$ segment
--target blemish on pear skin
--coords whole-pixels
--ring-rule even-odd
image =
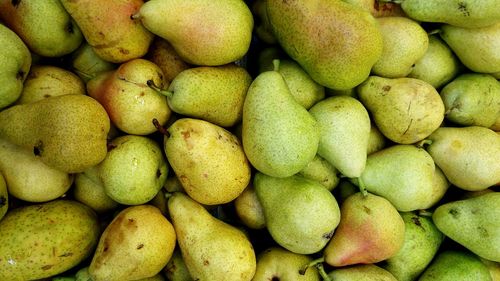
[[[144,243],[143,245],[142,243],[138,245],[136,249],[139,250],[143,248],[144,247]]]
[[[455,209],[451,209],[447,212],[453,216],[453,218],[457,218],[459,215],[459,214],[458,210]]]
[[[0,196],[0,207],[4,206],[6,204],[7,200],[8,199],[4,196]]]
[[[209,261],[208,260],[204,260],[203,263],[204,266],[208,266],[209,265]]]
[[[335,230],[333,230],[329,232],[324,234],[322,237],[328,240],[329,240],[333,237],[334,233]]]
[[[421,222],[420,221],[419,217],[415,216],[411,218],[411,219],[414,224],[418,226],[422,226]]]
[[[41,269],[44,270],[48,270],[54,266],[52,265],[44,265],[46,266],[42,266]]]

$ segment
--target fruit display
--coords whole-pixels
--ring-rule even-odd
[[[373,281],[500,281],[500,0],[145,0],[0,0],[0,281]]]

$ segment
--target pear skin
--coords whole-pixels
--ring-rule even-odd
[[[156,36],[150,46],[148,53],[146,54],[146,58],[160,67],[164,75],[164,78],[166,85],[169,85],[174,78],[181,72],[191,67],[188,63],[184,62],[180,56],[177,53],[171,44],[166,40],[160,37]]]
[[[360,264],[356,265],[339,268],[334,269],[328,273],[328,277],[335,281],[370,281],[374,280],[381,281],[400,281],[397,279],[388,271],[374,264]]]
[[[245,189],[234,201],[235,212],[240,219],[244,225],[252,229],[263,229],[266,224],[263,210],[260,202],[257,196],[252,184],[250,183]]]

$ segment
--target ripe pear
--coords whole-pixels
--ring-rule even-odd
[[[160,67],[164,75],[164,81],[168,86],[174,78],[181,72],[191,67],[188,63],[184,62],[179,55],[168,41],[160,37],[156,36],[150,46],[148,53],[146,54],[146,58]]]
[[[203,204],[212,205],[227,203],[233,200],[241,194],[250,181],[250,175],[251,169],[240,142],[236,136],[222,127],[200,119],[182,118],[174,122],[167,130],[168,135],[164,139],[164,150],[169,163],[187,193],[195,200]]]
[[[382,17],[377,19],[383,38],[383,49],[382,54],[379,59],[374,65],[371,74],[389,78],[397,78],[407,76],[412,70],[414,64],[424,55],[427,50],[429,41],[427,33],[419,24],[413,20],[406,17]]]
[[[266,222],[266,226],[273,239],[281,246],[290,251],[300,254],[310,254],[318,252],[327,244],[336,228],[339,223],[340,217],[339,207],[335,198],[327,189],[317,182],[296,175],[284,178],[271,177],[261,173],[254,174],[253,182],[257,196],[262,206]]]
[[[425,138],[440,126],[444,118],[445,108],[442,100],[436,89],[431,85],[421,80],[412,78],[387,78],[376,76],[371,76],[357,88],[359,99],[370,113],[375,124],[382,133],[389,139],[397,143],[404,144],[412,144]]]
[[[470,252],[459,250],[446,250],[439,253],[418,279],[418,281],[432,281],[436,280],[445,281],[469,280],[486,281],[492,281],[492,278],[487,268],[476,255],[470,253]]]
[[[283,248],[275,246],[273,246],[266,249],[257,256],[257,266],[255,274],[251,280],[254,281],[285,280],[304,281],[320,281],[320,277],[316,269],[312,268],[308,270],[303,274],[301,272],[302,267],[312,261],[312,258],[307,255],[294,253]]]
[[[445,118],[461,126],[481,126],[489,128],[494,125],[497,119],[500,118],[500,82],[496,80],[493,76],[487,74],[473,73],[466,73],[457,77],[443,87],[440,93],[444,103],[446,111]]]
[[[242,127],[242,139],[244,151],[250,162],[258,171],[274,177],[286,177],[296,174],[301,170],[313,159],[317,152],[320,135],[316,121],[311,114],[294,99],[282,75],[278,71],[280,62],[276,60],[274,70],[261,73],[254,80],[249,87],[243,108]]]
[[[22,92],[24,82],[31,67],[32,59],[30,51],[20,37],[13,31],[4,25],[0,23],[0,44],[2,47],[0,53],[0,65],[2,66],[0,69],[0,85],[2,85],[0,92],[0,110],[14,103],[18,99]]]
[[[101,236],[88,270],[93,281],[136,280],[154,276],[160,272],[166,265],[172,256],[176,243],[176,233],[171,223],[163,215],[158,208],[150,205],[142,205],[138,206],[130,206],[120,212],[105,229]]]
[[[316,155],[311,162],[310,162],[297,174],[303,177],[316,181],[323,185],[327,190],[331,191],[339,184],[340,178],[338,174],[338,170],[322,157],[318,155]]]
[[[47,165],[38,157],[33,154],[30,150],[20,147],[0,138],[0,172],[3,176],[7,184],[10,195],[22,200],[29,202],[45,202],[53,200],[61,196],[67,192],[72,185],[74,177],[67,173],[56,169]]]
[[[192,277],[191,277],[183,259],[179,247],[176,247],[171,258],[163,270],[165,274],[169,281],[193,281]]]
[[[105,213],[113,210],[117,208],[119,204],[106,194],[102,181],[99,177],[99,166],[97,165],[92,167],[91,167],[82,172],[75,175],[73,191],[73,195],[76,200],[90,207],[99,214]]]
[[[103,107],[94,99],[85,95],[65,95],[47,98],[33,103],[13,106],[0,112],[0,137],[22,147],[29,149],[47,165],[67,173],[74,173],[82,171],[101,162],[106,155],[107,151],[106,141],[110,126],[109,118]]]
[[[8,211],[9,207],[9,194],[7,188],[6,182],[4,176],[0,174],[0,220],[3,218]]]
[[[267,14],[275,36],[282,47],[291,58],[300,64],[303,69],[319,84],[332,89],[343,90],[352,88],[358,85],[367,78],[372,67],[379,58],[382,52],[382,36],[376,21],[369,12],[343,1],[318,0],[312,1],[295,1],[267,0]]]
[[[116,138],[111,141],[108,146],[110,149],[105,158],[99,165],[98,170],[98,174],[104,188],[105,193],[115,201],[122,204],[131,205],[136,205],[143,204],[151,200],[164,185],[168,172],[168,167],[159,144],[153,140],[144,136],[130,135],[124,135]]]
[[[2,0],[0,3],[0,17],[12,30],[16,32],[33,52],[41,56],[48,57],[60,57],[69,54],[79,47],[83,40],[83,36],[79,27],[65,9],[60,1],[55,0],[41,1],[14,1]]]
[[[170,42],[176,51],[186,62],[197,65],[213,66],[222,65],[233,62],[243,57],[249,49],[253,27],[253,17],[251,11],[243,0],[224,0],[214,1],[206,0],[186,1],[178,0],[170,1],[154,0],[146,2],[133,17],[138,18],[147,29],[158,36],[163,38]]]
[[[490,192],[479,196],[466,199],[448,202],[438,206],[433,213],[432,218],[438,229],[448,237],[465,247],[472,252],[481,257],[491,261],[500,262],[500,224],[497,218],[500,216],[500,210],[498,207],[500,203],[500,192]]]
[[[462,63],[469,69],[474,72],[485,73],[494,73],[500,71],[500,55],[498,51],[500,47],[500,22],[499,22],[492,25],[480,28],[461,27],[449,25],[441,25],[439,34],[440,36],[454,52]],[[492,10],[498,10],[496,6]]]
[[[393,256],[384,261],[382,266],[396,277],[398,281],[409,281],[416,280],[418,276],[422,273],[431,262],[434,257],[437,253],[445,237],[437,228],[430,217],[421,215],[416,212],[404,212],[400,214],[405,224],[405,236],[403,245],[399,251]]]
[[[112,70],[116,68],[115,64],[107,61],[98,56],[91,45],[90,46],[87,42],[83,42],[78,49],[71,53],[70,60],[71,65],[71,69],[86,83],[100,73]]]
[[[168,201],[168,208],[175,230],[178,244],[180,248],[184,262],[193,280],[207,281],[212,280],[218,280],[222,281],[227,280],[235,281],[242,280],[250,280],[254,275],[256,268],[256,257],[252,244],[241,230],[214,217],[201,205],[183,193],[176,192],[171,195]]]
[[[347,96],[334,96],[323,100],[314,105],[309,111],[310,113],[317,121],[320,133],[320,141],[317,153],[335,167],[343,175],[350,178],[359,177],[363,171],[366,163],[368,142],[369,140],[371,124],[368,112],[361,102],[354,98]]]
[[[380,281],[400,281],[397,279],[388,271],[374,264],[359,264],[356,265],[334,269],[328,273],[328,277],[335,281],[371,281],[375,280]]]
[[[76,1],[68,0],[61,0],[62,5],[75,21],[80,28],[86,40],[92,47],[96,54],[104,60],[114,63],[121,63],[135,58],[139,58],[145,55],[154,37],[140,22],[132,17],[141,7],[144,3],[143,0],[113,0],[102,2],[95,2],[91,0]]]
[[[324,261],[331,266],[339,267],[348,265],[374,263],[382,261],[395,255],[401,248],[404,242],[405,228],[404,221],[394,206],[385,198],[369,193],[365,195],[359,192],[346,198],[340,207],[341,218],[340,223],[333,236],[323,251]]]
[[[399,211],[412,211],[429,207],[435,200],[433,194],[434,188],[435,166],[433,159],[424,149],[411,145],[396,144],[371,154],[368,156],[365,169],[359,178],[352,181],[361,188],[385,198],[391,202]]]
[[[419,79],[431,84],[434,88],[439,89],[453,79],[458,74],[462,67],[462,66],[459,60],[447,44],[437,35],[429,35],[429,41],[427,50],[423,56],[415,62],[415,63],[407,77]]]
[[[252,183],[250,183],[245,189],[234,201],[234,206],[236,214],[240,219],[244,225],[252,229],[263,229],[266,225],[266,223],[262,206],[258,198]]]
[[[462,189],[470,191],[476,191],[485,189],[500,182],[500,148],[500,135],[487,128],[476,126],[468,126],[466,127],[441,127],[431,134],[424,143],[424,146],[432,157],[437,166],[439,166],[445,175],[452,184]]]

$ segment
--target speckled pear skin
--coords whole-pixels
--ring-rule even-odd
[[[328,275],[332,280],[339,281],[394,281],[398,280],[388,271],[374,264],[361,264],[348,267],[337,268],[328,273]]]
[[[57,275],[75,266],[92,254],[99,239],[100,229],[96,214],[88,207],[76,201],[59,199],[46,203],[21,207],[11,210],[0,222],[0,279],[16,281],[27,280],[34,280]]]
[[[153,276],[160,272],[163,267],[165,267],[172,255],[176,244],[176,238],[175,231],[172,224],[163,215],[158,208],[151,205],[140,205],[129,207],[121,211],[106,228],[102,234],[100,240],[89,267],[89,272],[94,281],[103,281],[136,280]]]

